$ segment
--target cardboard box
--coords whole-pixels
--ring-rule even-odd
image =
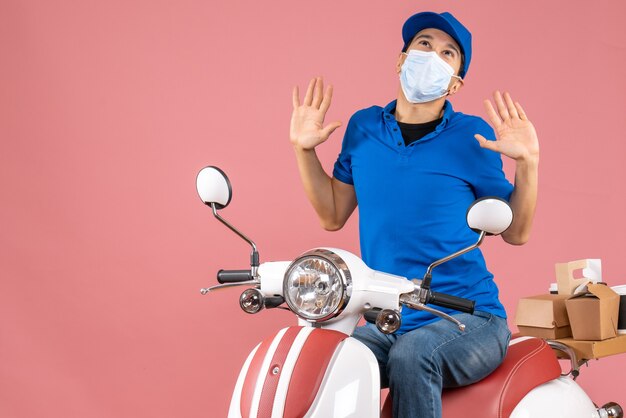
[[[575,340],[571,338],[558,339],[558,341],[574,349],[579,359],[596,359],[612,355],[626,353],[626,335],[619,335],[621,336],[600,341],[585,341]]]
[[[568,337],[572,335],[570,325],[567,314],[565,302],[570,295],[545,294],[533,296],[520,299],[517,309],[515,321],[521,335],[549,339],[555,339]]]
[[[589,282],[597,283],[602,281],[601,266],[601,259],[583,259],[570,262],[555,264],[555,271],[557,283],[558,294],[569,295],[573,295],[578,287]],[[583,277],[575,278],[575,272],[581,272]]]
[[[587,287],[589,292],[576,294],[567,299],[565,303],[572,331],[573,338],[577,340],[603,340],[617,336],[617,330],[619,307],[619,295],[606,285],[596,284],[589,284]]]
[[[618,320],[618,334],[626,334],[626,285],[622,285],[620,286],[613,286],[612,288],[620,297],[619,311]]]

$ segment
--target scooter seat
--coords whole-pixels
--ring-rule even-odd
[[[444,390],[442,396],[442,417],[461,417],[502,418],[509,417],[516,406],[532,389],[544,383],[559,377],[561,373],[560,364],[548,344],[542,339],[525,337],[521,337],[511,341],[507,354],[502,364],[491,374],[484,379],[474,384],[464,387]],[[381,417],[392,417],[392,398],[388,396],[382,411]]]

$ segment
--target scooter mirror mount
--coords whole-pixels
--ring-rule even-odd
[[[429,266],[424,276],[421,286],[423,293],[429,291],[432,278],[432,270],[436,267],[450,260],[466,253],[480,246],[483,240],[486,235],[499,235],[508,229],[512,223],[513,219],[513,212],[507,201],[497,197],[486,197],[477,200],[472,203],[468,209],[466,216],[468,226],[479,235],[476,243],[459,251],[434,262]]]
[[[240,231],[219,215],[217,211],[226,207],[230,202],[232,198],[232,186],[225,172],[214,166],[207,166],[200,170],[197,176],[196,183],[197,191],[203,203],[211,207],[213,214],[219,221],[244,240],[253,248],[250,256],[251,274],[252,279],[255,280],[258,276],[258,269],[260,262],[259,254],[255,243]]]

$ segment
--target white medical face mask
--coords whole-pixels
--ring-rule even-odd
[[[447,95],[451,77],[455,77],[462,81],[461,77],[454,75],[454,69],[447,63],[434,51],[428,52],[416,50],[411,50],[405,54],[406,58],[401,68],[400,79],[402,89],[407,100],[411,103],[423,103],[432,101]]]

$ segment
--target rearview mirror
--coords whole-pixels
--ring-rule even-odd
[[[432,263],[427,269],[421,284],[422,289],[429,289],[432,277],[432,270],[436,267],[444,263],[468,252],[480,246],[486,234],[487,235],[499,235],[511,226],[513,219],[513,213],[511,208],[506,200],[496,197],[487,197],[476,200],[468,209],[466,216],[468,226],[474,231],[480,234],[476,243],[447,256]]]
[[[470,207],[467,212],[467,223],[470,228],[477,232],[483,231],[488,235],[499,235],[508,229],[512,223],[513,219],[513,213],[511,208],[505,200],[495,197],[487,197],[475,201]]]
[[[232,190],[230,182],[225,173],[219,168],[212,166],[205,167],[198,173],[196,183],[198,193],[202,201],[207,205],[215,204],[215,209],[223,209],[230,203],[232,196]]]

